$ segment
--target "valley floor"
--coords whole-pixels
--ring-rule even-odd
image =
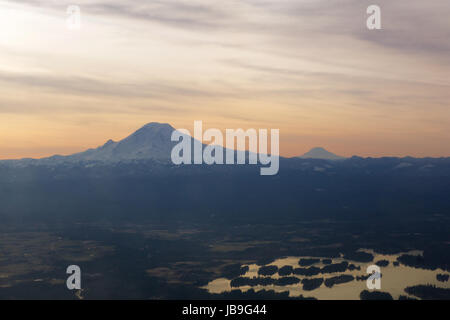
[[[337,299],[358,299],[365,288],[366,279],[359,278],[366,275],[366,267],[381,260],[388,260],[388,266],[382,268],[382,290],[391,294],[393,298],[450,298],[448,280],[436,280],[438,274],[445,278],[450,272],[450,220],[440,216],[406,221],[377,221],[372,223],[328,220],[316,221],[279,221],[275,223],[250,223],[246,221],[223,222],[143,221],[132,223],[79,223],[67,225],[56,224],[4,225],[0,226],[0,299],[187,299],[260,298],[293,299],[302,298]],[[77,292],[66,289],[66,267],[74,264],[80,266],[82,273],[82,290]],[[345,262],[355,266],[342,271],[324,269],[323,259],[331,259],[333,265]],[[258,275],[258,269],[272,265],[278,268],[272,275]],[[290,265],[298,274],[278,275],[278,269]],[[309,266],[299,266],[299,259],[319,259]],[[304,279],[316,279],[317,288]],[[246,280],[248,285],[230,285]],[[342,274],[355,278],[339,279]],[[270,278],[275,280],[258,280],[258,278]],[[270,282],[291,276],[276,283]],[[370,252],[362,254],[362,247]],[[434,286],[445,291],[435,291]],[[263,286],[257,281],[266,281]],[[416,287],[421,285],[434,287]]]

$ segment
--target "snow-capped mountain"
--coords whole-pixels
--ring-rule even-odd
[[[335,160],[339,160],[346,159],[345,157],[339,156],[326,150],[325,149],[320,147],[316,147],[299,157],[299,158],[306,159],[316,159]]]
[[[40,165],[50,165],[64,163],[72,163],[88,161],[99,161],[108,163],[138,160],[153,160],[165,162],[170,161],[172,147],[178,142],[172,142],[171,139],[172,132],[176,130],[170,125],[166,123],[161,123],[153,122],[145,125],[127,137],[117,142],[109,140],[103,145],[96,148],[89,149],[83,152],[65,156],[59,155],[38,159],[3,160],[3,163],[15,166]]]
[[[167,123],[159,123],[153,122],[145,125],[129,136],[120,141],[116,142],[109,140],[102,146],[79,153],[64,157],[67,160],[83,160],[87,161],[91,160],[106,161],[119,161],[135,159],[169,160],[173,144],[170,136],[175,129]]]
[[[164,123],[152,122],[145,125],[127,137],[119,141],[108,140],[104,145],[81,152],[66,156],[56,155],[39,159],[5,160],[1,163],[16,166],[39,165],[51,165],[65,163],[71,163],[95,161],[108,163],[123,162],[138,160],[151,160],[161,162],[171,162],[171,153],[174,146],[180,142],[171,140],[172,133],[176,130],[170,124]],[[191,136],[191,147],[200,142]],[[219,146],[217,151],[224,153],[227,149]],[[203,150],[206,144],[201,144]],[[249,155],[247,151],[246,158]]]

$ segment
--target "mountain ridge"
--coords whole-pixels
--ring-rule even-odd
[[[57,156],[60,160],[89,161],[103,161],[108,162],[132,160],[149,159],[164,161],[169,160],[171,152],[174,142],[171,141],[172,132],[176,130],[170,124],[166,123],[150,122],[140,128],[123,139],[116,142],[110,139],[104,144],[96,148],[91,148],[81,152],[65,156]],[[53,157],[43,158],[41,160],[49,159]]]
[[[325,149],[321,147],[315,147],[301,156],[297,157],[303,159],[313,159],[334,160],[343,160],[348,158],[344,157],[343,157],[330,152]]]
[[[56,154],[51,156],[38,158],[4,159],[0,163],[16,163],[26,165],[27,163],[42,164],[57,162],[97,161],[106,162],[117,162],[139,160],[153,160],[166,162],[170,160],[171,150],[178,142],[171,141],[171,133],[177,130],[168,123],[149,122],[121,140],[117,141],[110,139],[103,144],[95,148],[90,148],[84,151],[68,155],[60,155]],[[322,147],[315,147],[310,150],[301,156],[287,157],[280,156],[280,159],[299,159],[322,160],[346,160],[354,158],[369,159],[373,157],[361,157],[357,156],[349,157],[343,157],[328,151]],[[374,159],[383,158],[412,159],[435,159],[432,157],[425,157],[421,158],[411,157],[404,157],[382,156]],[[226,149],[221,147],[225,152]],[[195,141],[193,137],[189,137]]]

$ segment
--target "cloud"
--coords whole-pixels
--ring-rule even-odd
[[[140,0],[85,0],[77,2],[83,12],[90,14],[109,16],[114,16],[160,23],[180,28],[208,29],[218,27],[220,22],[230,18],[226,10],[222,10],[220,6],[212,6],[210,1],[166,0],[138,1]],[[64,4],[59,1],[43,0],[16,0],[13,2],[40,7],[56,9],[63,9],[68,4]]]
[[[283,43],[286,51],[295,44],[304,44],[305,39],[314,39],[318,42],[337,36],[351,37],[355,40],[367,41],[375,45],[410,54],[427,54],[438,55],[442,58],[448,58],[450,30],[450,21],[445,13],[450,11],[450,3],[446,0],[436,0],[429,2],[418,0],[380,0],[376,3],[381,7],[383,31],[377,32],[368,31],[365,24],[367,18],[366,9],[374,1],[364,0],[304,0],[300,1],[282,0],[233,0],[222,2],[213,2],[209,0],[156,0],[145,2],[138,0],[78,0],[83,13],[107,17],[113,16],[142,21],[155,22],[175,28],[203,33],[216,32],[237,32],[243,34],[265,35],[270,43],[270,38],[277,43]],[[63,10],[66,4],[56,0],[15,0],[13,2],[45,8]],[[225,41],[218,40],[217,45],[223,45]]]
[[[15,84],[27,87],[35,87],[52,92],[68,93],[72,94],[113,96],[135,98],[145,98],[171,96],[181,97],[192,96],[199,96],[204,97],[211,96],[210,92],[191,87],[184,86],[177,86],[173,83],[169,84],[155,83],[149,81],[145,83],[122,83],[108,82],[101,80],[77,76],[62,76],[22,74],[0,72],[0,81],[9,84]]]

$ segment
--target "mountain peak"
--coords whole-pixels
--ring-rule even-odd
[[[115,143],[112,139],[110,139],[103,145],[105,146],[103,147],[108,146]]]
[[[141,127],[141,129],[145,128],[146,129],[170,129],[174,130],[174,129],[171,125],[167,123],[151,122],[150,122]]]
[[[146,139],[153,139],[157,136],[161,137],[162,135],[165,139],[168,135],[170,141],[170,136],[173,131],[175,130],[170,124],[166,123],[151,122],[146,124],[133,133],[128,137],[124,140],[131,139],[134,137],[142,137]]]
[[[127,137],[117,142],[110,139],[103,145],[95,149],[90,149],[86,151],[64,157],[67,160],[81,160],[110,161],[108,162],[141,159],[165,160],[170,159],[171,152],[173,145],[171,138],[172,133],[175,129],[170,124],[166,123],[151,122],[146,124],[136,131]]]
[[[321,147],[317,147],[313,148],[309,151],[298,158],[309,159],[317,159],[334,160],[338,160],[345,159],[345,157],[339,156],[333,153],[332,153]]]

